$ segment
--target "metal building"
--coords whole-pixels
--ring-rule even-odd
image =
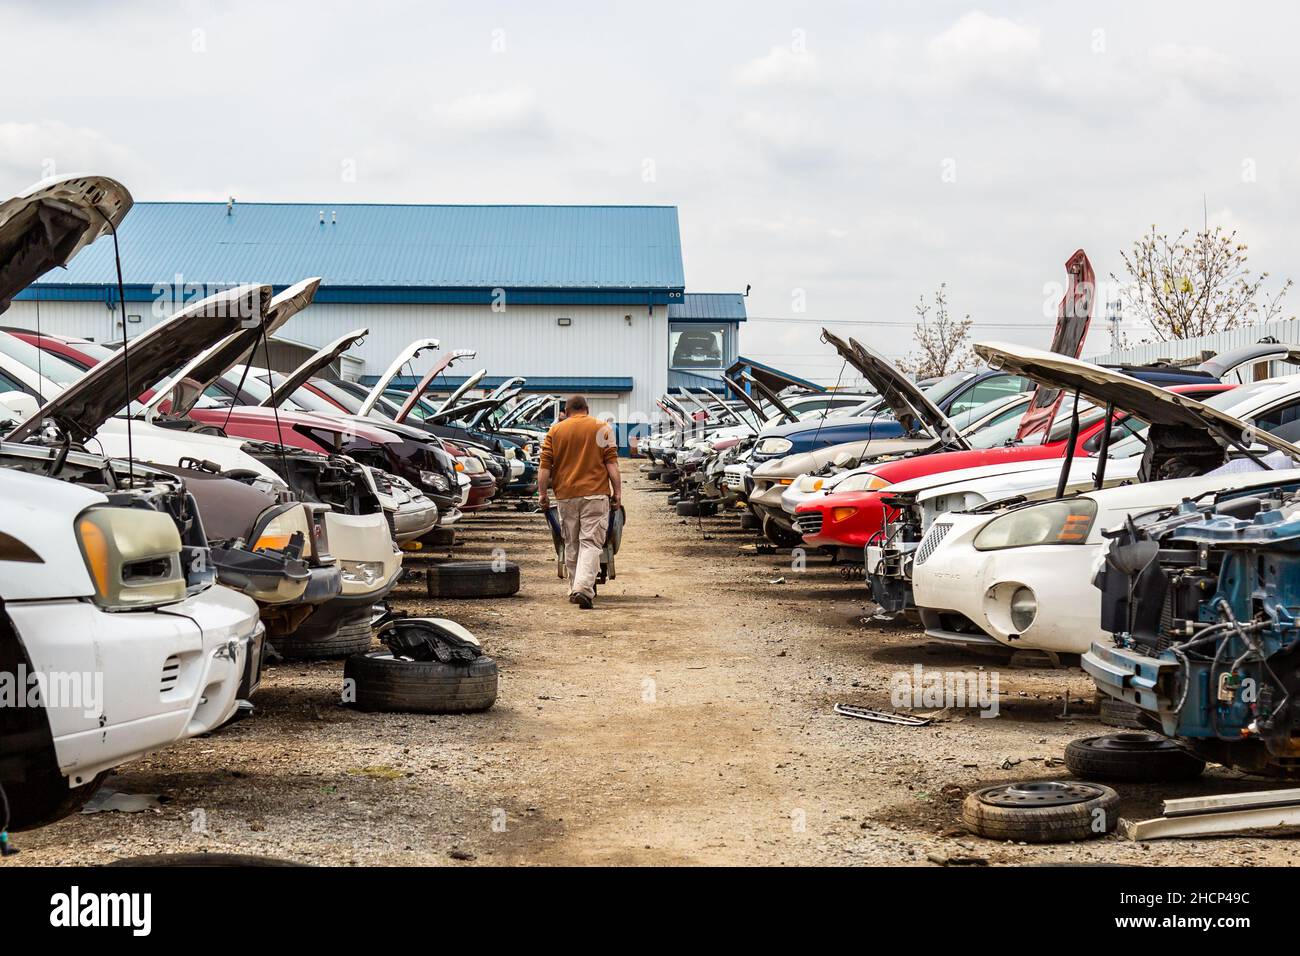
[[[1100,365],[1134,364],[1138,365],[1162,362],[1182,363],[1199,361],[1235,348],[1265,342],[1300,344],[1300,320],[1295,318],[1238,327],[1231,330],[1187,339],[1152,342],[1111,351],[1088,359]],[[1275,361],[1267,369],[1259,368],[1252,377],[1259,378],[1275,375],[1293,374],[1296,368]]]
[[[138,202],[119,229],[125,303],[118,301],[114,245],[108,236],[78,255],[67,269],[49,274],[18,297],[5,319],[8,324],[111,342],[136,335],[194,298],[242,282],[270,282],[277,290],[307,276],[323,277],[315,304],[287,325],[280,336],[287,352],[320,346],[355,328],[369,327],[369,338],[344,362],[342,373],[363,380],[384,370],[401,347],[419,337],[437,337],[444,349],[477,349],[477,359],[454,367],[462,375],[484,367],[495,379],[522,374],[536,391],[581,391],[591,395],[593,410],[623,422],[642,421],[668,386],[674,350],[687,330],[708,332],[719,355],[701,346],[705,335],[690,336],[676,357],[693,369],[724,368],[736,352],[736,327],[745,314],[741,296],[686,296],[677,210],[671,206],[422,205]],[[408,371],[420,375],[433,358],[421,358]]]

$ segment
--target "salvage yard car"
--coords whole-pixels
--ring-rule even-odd
[[[1090,579],[1108,530],[1134,515],[1216,491],[1293,480],[1300,449],[1285,439],[1292,410],[1300,406],[1300,379],[1255,383],[1211,396],[1203,403],[1116,372],[1028,347],[994,344],[977,346],[983,356],[1035,378],[1125,410],[1150,425],[1144,432],[1120,440],[1101,461],[1117,460],[1105,470],[1088,468],[1066,491],[1082,492],[1055,497],[1059,480],[1048,475],[1036,490],[1025,489],[1007,505],[995,500],[965,512],[950,512],[933,521],[917,548],[912,577],[913,598],[930,637],[1079,655],[1103,635],[1097,591],[1080,591],[1079,581]],[[1119,485],[1105,488],[1126,461]]]

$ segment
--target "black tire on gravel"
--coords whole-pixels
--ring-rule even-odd
[[[388,651],[352,656],[345,664],[344,680],[354,682],[346,687],[352,692],[352,704],[359,710],[371,712],[422,713],[458,713],[483,711],[491,707],[497,698],[498,670],[495,660],[484,655],[468,664],[443,664],[437,661],[419,662],[395,658]]]
[[[1113,727],[1129,729],[1143,729],[1144,725],[1139,720],[1140,708],[1109,695],[1103,695],[1099,703],[1099,718],[1102,723]]]
[[[781,548],[791,548],[800,547],[803,543],[802,535],[792,530],[788,530],[769,518],[764,518],[762,525],[763,532],[770,542]]]
[[[740,527],[742,530],[761,531],[761,521],[751,512],[746,509],[740,516]]]
[[[108,774],[105,770],[81,787],[70,787],[65,777],[56,772],[37,772],[29,774],[29,778],[20,784],[12,781],[4,784],[10,812],[9,829],[15,832],[47,826],[79,811],[99,789]]]
[[[693,517],[700,515],[702,512],[697,502],[690,500],[685,501],[680,501],[676,503],[676,512],[678,516]]]
[[[1118,733],[1084,738],[1070,742],[1065,749],[1065,763],[1071,773],[1079,778],[1137,782],[1154,782],[1190,780],[1200,776],[1206,765],[1205,761],[1183,750],[1173,741],[1161,735],[1143,731],[1129,731]]]
[[[520,570],[518,564],[507,561],[499,564],[493,560],[448,562],[430,566],[425,573],[429,597],[458,598],[502,597],[516,594],[520,588]]]
[[[113,868],[130,867],[299,867],[306,865],[271,857],[243,854],[217,853],[172,853],[136,856],[117,860],[105,865]]]
[[[275,638],[270,642],[277,653],[285,659],[302,660],[339,659],[366,652],[371,648],[371,630],[368,612],[366,618],[356,622],[346,623],[328,632],[315,631],[305,625],[292,634]]]
[[[1033,843],[1066,842],[1096,838],[1113,830],[1118,822],[1118,793],[1104,785],[1070,781],[1032,781],[984,788],[968,794],[963,804],[963,823],[971,832],[988,839]],[[1016,805],[998,805],[999,800],[1012,800]],[[1059,802],[1052,798],[1058,795],[1074,802]]]

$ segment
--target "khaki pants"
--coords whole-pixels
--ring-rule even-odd
[[[609,514],[609,497],[604,495],[590,496],[556,500],[561,528],[565,544],[565,559],[570,592],[594,597],[594,587],[608,526]]]

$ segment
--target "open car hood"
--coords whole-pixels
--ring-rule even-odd
[[[882,356],[851,338],[846,342],[826,329],[822,329],[822,339],[833,346],[845,360],[862,374],[908,433],[913,433],[923,428],[948,443],[964,450],[971,447],[943,413],[917,386]]]
[[[13,297],[53,268],[66,265],[83,248],[116,229],[134,202],[124,185],[110,178],[94,176],[62,176],[43,180],[19,195],[0,203],[0,313],[7,310]]]
[[[340,337],[316,352],[285,378],[260,405],[264,407],[279,407],[290,395],[314,376],[316,372],[330,364],[349,349],[362,343],[368,333],[368,328],[359,328]]]
[[[488,396],[481,399],[472,400],[450,408],[442,409],[426,417],[423,421],[434,424],[458,419],[467,414],[472,414],[480,415],[490,412],[519,394],[519,389],[515,389],[503,396]],[[471,423],[466,427],[473,428],[475,423]]]
[[[747,371],[742,374],[742,379],[750,384],[760,392],[765,399],[773,405],[785,420],[786,423],[797,421],[798,417],[778,396],[767,384]],[[746,397],[748,393],[743,388],[739,388],[728,378],[723,377],[734,390]]]
[[[9,434],[11,441],[22,441],[34,434],[46,419],[55,421],[65,433],[76,441],[88,439],[116,412],[178,365],[185,356],[233,333],[252,316],[261,317],[271,302],[271,287],[267,285],[245,285],[214,294],[188,306],[142,333],[125,348],[99,363]],[[124,374],[129,370],[131,380],[128,396]]]
[[[468,421],[468,427],[473,428],[478,427],[484,416],[493,409],[499,407],[511,398],[520,394],[522,385],[526,384],[526,378],[519,376],[509,377],[484,398],[495,400],[494,404],[478,410]]]
[[[522,416],[535,410],[543,403],[551,398],[549,396],[532,396],[523,398],[508,410],[499,423],[499,427],[505,427],[516,421],[523,421]]]
[[[737,426],[750,430],[755,426],[760,427],[766,421],[766,417],[759,411],[755,411],[756,420],[753,425],[745,420],[736,410],[731,407],[709,388],[702,387],[705,393],[736,422]],[[749,406],[753,411],[753,404]]]
[[[476,357],[476,350],[470,349],[459,349],[444,354],[421,379],[417,386],[411,392],[400,408],[394,420],[400,423],[405,421],[420,399],[436,377],[452,364],[459,359]]]
[[[1300,348],[1284,343],[1259,343],[1228,350],[1207,360],[1196,367],[1196,371],[1203,372],[1217,380],[1245,366],[1264,362],[1283,361],[1300,366]]]
[[[1023,376],[1044,385],[1079,394],[1102,406],[1112,402],[1115,407],[1151,424],[1183,427],[1204,432],[1207,428],[1231,444],[1242,442],[1244,435],[1251,435],[1254,441],[1300,460],[1300,448],[1244,421],[1189,397],[1110,369],[1048,351],[1025,346],[997,342],[975,344],[974,349],[992,368]]]
[[[476,386],[487,375],[487,370],[483,368],[473,373],[446,399],[439,405],[436,411],[441,413],[451,411],[468,391]]]
[[[180,418],[188,414],[205,390],[228,370],[238,365],[251,362],[253,353],[263,334],[261,324],[247,321],[239,329],[195,356],[164,384],[160,385],[146,407],[145,416],[148,421],[157,417],[159,406],[165,400],[169,402],[169,417]],[[301,281],[270,298],[262,318],[268,338],[311,303],[322,280],[318,276]],[[190,342],[184,354],[193,354],[195,343]]]
[[[414,340],[401,350],[386,370],[378,379],[358,409],[358,415],[363,417],[369,415],[394,379],[405,365],[423,352],[441,347],[439,340],[431,338]]]

